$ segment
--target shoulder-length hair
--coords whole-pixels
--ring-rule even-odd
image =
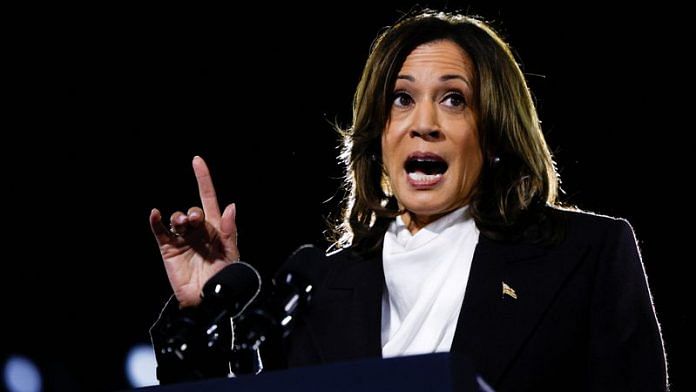
[[[346,167],[345,182],[347,193],[342,209],[342,219],[333,229],[335,245],[340,248],[352,245],[366,251],[378,249],[391,220],[401,213],[395,198],[384,186],[384,170],[381,158],[381,136],[389,118],[395,82],[404,60],[416,47],[429,42],[448,40],[455,42],[468,54],[475,66],[473,107],[478,114],[479,144],[485,161],[470,202],[470,210],[481,233],[495,239],[518,237],[534,223],[545,220],[545,206],[556,204],[558,178],[551,154],[543,136],[535,107],[523,74],[508,45],[492,28],[482,21],[471,17],[427,10],[404,18],[381,33],[374,42],[354,96],[352,126],[343,132],[343,149],[340,157]]]

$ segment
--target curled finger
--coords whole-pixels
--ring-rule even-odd
[[[171,215],[170,220],[170,224],[169,229],[170,233],[176,236],[180,236],[186,233],[188,224],[188,219],[187,215],[180,211],[176,211]]]
[[[187,216],[189,224],[192,228],[196,228],[200,227],[205,220],[205,215],[203,210],[199,207],[192,207],[187,211]]]

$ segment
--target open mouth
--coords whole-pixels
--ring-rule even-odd
[[[434,186],[440,181],[443,175],[448,170],[448,164],[443,158],[436,154],[432,153],[419,153],[421,152],[409,155],[404,165],[404,168],[407,173],[409,180],[413,185],[420,186]]]

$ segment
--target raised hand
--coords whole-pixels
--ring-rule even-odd
[[[221,215],[211,176],[207,166],[203,159],[195,156],[192,163],[198,186],[202,207],[192,207],[185,213],[177,211],[171,215],[169,229],[163,224],[160,210],[152,209],[150,216],[150,226],[159,246],[170,284],[181,307],[196,306],[201,302],[200,292],[207,280],[224,267],[239,260],[239,252],[237,247],[236,208],[235,204],[229,204]]]

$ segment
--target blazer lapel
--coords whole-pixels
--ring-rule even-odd
[[[347,260],[343,260],[328,276],[326,286],[326,299],[330,302],[326,308],[326,312],[322,314],[322,323],[329,323],[321,329],[328,329],[323,333],[314,328],[315,336],[322,356],[325,361],[331,361],[381,356],[381,300],[384,282],[384,276],[381,258],[381,251],[369,258],[361,258],[354,254],[348,254]]]
[[[566,262],[565,252],[533,245],[509,244],[498,243],[481,236],[474,255],[469,279],[452,346],[452,351],[462,353],[471,357],[475,366],[484,376],[489,383],[495,385],[514,361],[517,354],[550,304],[569,273],[574,269],[578,262]],[[503,283],[510,289],[503,291]]]

